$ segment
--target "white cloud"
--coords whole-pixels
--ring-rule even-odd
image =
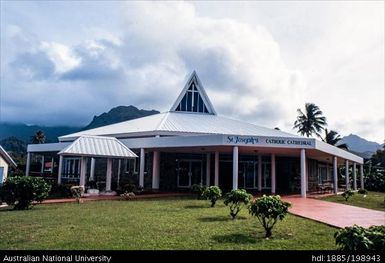
[[[384,2],[372,2],[304,2],[273,3],[263,2],[232,2],[220,4],[213,2],[115,2],[101,5],[76,4],[72,5],[60,4],[62,9],[35,4],[23,11],[23,6],[18,5],[11,11],[9,7],[13,4],[7,3],[9,16],[1,26],[7,32],[2,39],[2,65],[6,73],[2,86],[3,118],[7,120],[27,118],[29,123],[56,124],[70,123],[86,124],[91,117],[115,106],[132,104],[139,107],[167,111],[182,88],[188,75],[196,69],[218,113],[267,126],[290,130],[296,115],[296,109],[308,102],[314,102],[324,111],[329,123],[329,129],[335,129],[343,135],[354,133],[381,142],[384,137],[384,60]],[[24,25],[22,14],[29,16]],[[65,26],[65,31],[58,33],[57,29]],[[73,20],[63,19],[71,13]],[[50,98],[42,101],[46,94],[50,94]],[[114,14],[105,19],[104,13]],[[25,114],[26,104],[31,111]],[[74,115],[80,116],[75,121]]]
[[[54,42],[42,42],[41,45],[41,50],[42,50],[47,53],[48,56],[50,60],[54,63],[55,67],[55,71],[58,73],[63,73],[73,69],[80,65],[81,61],[81,58],[77,57],[71,49],[71,48],[63,44]]]

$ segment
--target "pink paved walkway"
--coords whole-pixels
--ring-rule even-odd
[[[312,219],[329,225],[341,228],[356,224],[360,226],[367,227],[374,225],[385,225],[385,212],[378,211],[370,209],[358,207],[336,203],[325,201],[309,198],[303,198],[295,196],[286,196],[281,198],[293,205],[289,210],[290,213],[306,218]]]

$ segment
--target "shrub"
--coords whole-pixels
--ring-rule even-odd
[[[230,214],[233,220],[234,219],[235,219],[238,213],[239,213],[243,206],[243,204],[245,205],[249,204],[252,199],[252,195],[246,192],[246,190],[242,189],[237,189],[230,192],[228,192],[224,197],[224,203],[227,207],[229,205],[230,210]]]
[[[197,196],[197,199],[200,199],[201,198],[204,191],[204,190],[208,187],[197,184],[193,184],[191,187],[191,192]]]
[[[367,195],[368,193],[369,192],[365,189],[361,189],[357,191],[359,192],[357,193]]]
[[[69,189],[71,189],[72,196],[76,199],[78,203],[81,203],[81,197],[82,197],[84,193],[84,189],[85,190],[83,186],[73,186]]]
[[[15,177],[8,177],[6,181],[1,188],[1,192],[2,200],[6,202],[9,205],[13,205],[15,210],[23,210],[31,208],[33,202],[41,202],[48,197],[49,192],[51,187],[43,178],[26,176],[17,176]]]
[[[346,227],[336,232],[334,236],[336,243],[340,250],[372,250],[385,251],[385,226],[372,226],[368,228],[364,228],[360,226],[355,225],[351,227]]]
[[[74,185],[72,184],[54,184],[51,186],[51,190],[49,193],[49,197],[52,198],[60,198],[71,197],[72,195],[70,188]]]
[[[346,190],[346,191],[342,193],[342,197],[346,198],[345,199],[345,201],[349,201],[347,200],[354,195],[354,192],[351,190]]]
[[[272,235],[272,230],[274,226],[278,220],[283,220],[288,213],[288,209],[291,205],[290,203],[282,201],[279,195],[275,195],[269,196],[263,195],[262,197],[255,199],[250,206],[249,209],[250,214],[257,217],[259,221],[265,229],[265,237],[267,238]]]
[[[126,200],[130,200],[134,198],[135,196],[136,195],[132,192],[126,192],[120,195],[122,198],[122,199]]]
[[[217,200],[222,196],[222,192],[220,188],[217,186],[211,186],[209,187],[208,187],[203,191],[202,196],[204,199],[212,201],[211,202],[211,207],[214,207],[216,203]]]
[[[126,184],[125,184],[122,189],[124,193],[127,192],[134,192],[136,189],[135,185],[130,183]]]

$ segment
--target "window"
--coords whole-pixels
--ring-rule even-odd
[[[202,99],[201,95],[198,90],[194,81],[192,81],[189,87],[178,106],[177,105],[176,111],[192,112],[207,113],[208,113],[208,111],[203,99]]]

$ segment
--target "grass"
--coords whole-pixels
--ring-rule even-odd
[[[322,198],[322,200],[334,202],[344,204],[361,207],[377,210],[381,211],[385,211],[385,204],[384,200],[385,196],[385,193],[377,192],[369,192],[366,196],[362,194],[356,193],[347,201],[340,195],[329,196],[327,197]]]
[[[0,233],[0,249],[129,249],[179,249],[183,250],[222,249],[335,249],[333,234],[337,232],[335,228],[319,223],[292,215],[288,215],[283,221],[278,222],[273,231],[273,236],[269,239],[264,239],[264,231],[256,218],[251,217],[245,208],[240,212],[239,219],[232,220],[229,215],[229,210],[220,200],[214,208],[209,208],[209,201],[195,200],[188,198],[133,201],[99,201],[80,204],[75,203],[38,205],[28,211],[0,211],[1,224]]]

